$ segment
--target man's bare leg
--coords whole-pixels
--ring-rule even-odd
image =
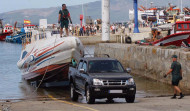
[[[177,94],[177,90],[175,89],[175,85],[173,88],[174,92],[173,98],[172,96],[171,99],[176,99]]]
[[[66,32],[66,35],[69,36],[68,28],[65,28]]]
[[[175,85],[174,87],[174,94],[177,94],[177,90],[175,89]]]
[[[181,96],[177,99],[182,99],[184,96],[181,91],[179,87],[178,86],[174,86],[174,87],[177,93],[178,91],[180,95]]]
[[[178,86],[174,86],[175,91],[176,89],[176,93],[179,92],[177,93],[181,93],[181,91]]]
[[[63,29],[64,28],[60,28],[60,37],[62,37]]]

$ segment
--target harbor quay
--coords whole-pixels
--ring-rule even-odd
[[[180,84],[180,86],[187,90],[190,90],[190,81],[189,83],[190,77],[190,71],[189,69],[190,65],[189,60],[190,62],[190,52],[182,48],[176,49],[167,49],[167,47],[151,46],[141,46],[136,44],[132,44],[108,43],[100,43],[102,44],[97,44],[95,47],[95,55],[109,54],[111,58],[119,59],[118,60],[126,67],[128,67],[132,69],[132,73],[147,77],[153,79],[157,81],[162,82],[169,84],[171,84],[171,76],[166,79],[162,76],[170,69],[172,61],[172,55],[176,55],[179,57],[178,60],[182,65],[183,73],[183,79]]]

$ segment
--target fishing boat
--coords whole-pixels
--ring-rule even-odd
[[[5,25],[5,27],[3,27],[2,20],[1,18],[0,20],[0,41],[5,41],[6,37],[7,36],[11,35],[13,33],[13,29],[11,25],[7,24],[9,25]]]
[[[169,27],[168,33],[169,34],[165,37],[159,39],[155,38],[152,38],[155,40],[151,42],[143,41],[136,41],[137,44],[146,45],[162,46],[166,46],[170,45],[181,46],[182,42],[185,41],[188,43],[190,43],[190,21],[180,21],[176,22],[176,23],[172,25],[171,30]]]
[[[9,36],[6,36],[5,42],[6,40],[6,42],[17,43],[21,44],[23,39],[27,36],[28,37],[29,37],[33,34],[30,34],[32,31],[33,30],[37,27],[34,25],[28,24],[23,26],[25,27],[20,29],[22,30],[19,32],[19,33],[15,31],[16,33],[17,34],[13,34]]]
[[[18,68],[21,70],[23,79],[30,81],[34,81],[39,82],[39,81],[48,82],[60,81],[64,81],[68,80],[68,76],[69,64],[71,63],[72,59],[76,60],[76,62],[78,61],[80,57],[82,57],[84,53],[84,49],[82,44],[80,40],[76,37],[71,36],[67,37],[63,37],[61,38],[58,30],[47,30],[43,31],[43,29],[41,30],[32,30],[32,35],[31,37],[27,37],[22,41],[23,43],[22,44],[23,48],[22,48],[20,60],[17,63]]]

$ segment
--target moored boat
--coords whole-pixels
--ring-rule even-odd
[[[8,25],[7,24],[4,28],[3,26],[1,18],[0,20],[0,41],[5,41],[6,37],[7,36],[11,35],[13,33],[13,29],[12,26]]]
[[[17,43],[21,44],[23,39],[27,36],[28,37],[30,37],[32,34],[31,35],[32,31],[33,30],[37,27],[35,25],[27,24],[29,25],[25,25],[23,29],[22,27],[21,30],[18,34],[18,31],[17,34],[13,34],[9,36],[6,36],[5,42],[6,40],[6,42]]]
[[[182,42],[185,41],[188,43],[190,43],[190,21],[180,21],[176,22],[173,26],[172,24],[172,29],[169,29],[168,31],[168,35],[165,37],[159,39],[153,38],[154,41],[150,42],[145,42],[139,41],[135,42],[138,44],[145,45],[163,46],[173,45],[177,46],[181,46]]]

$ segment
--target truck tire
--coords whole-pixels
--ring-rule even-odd
[[[127,103],[134,103],[135,97],[135,95],[128,95],[125,99]]]
[[[89,104],[93,104],[95,101],[95,99],[92,94],[88,85],[86,88],[86,102]]]
[[[72,100],[73,101],[77,101],[78,100],[78,96],[79,96],[77,92],[75,90],[73,83],[71,83],[70,88],[70,96]]]

